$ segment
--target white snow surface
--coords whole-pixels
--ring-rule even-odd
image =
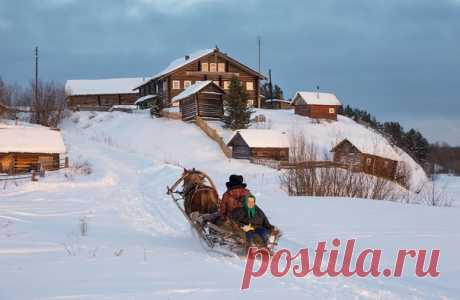
[[[289,139],[287,134],[275,130],[267,129],[244,129],[242,130],[237,130],[234,134],[228,141],[229,144],[236,134],[239,133],[249,147],[254,148],[288,148],[290,144],[289,143]]]
[[[38,126],[8,125],[0,124],[0,153],[8,153],[12,152],[23,153],[65,153],[66,149],[60,132],[56,130],[52,130],[48,127]]]
[[[130,94],[135,93],[133,90],[134,88],[144,82],[145,78],[141,77],[137,77],[135,78],[117,78],[105,79],[83,80],[68,80],[65,85],[65,90],[67,95],[85,95],[108,94]]]
[[[297,91],[293,98],[293,101],[300,101],[304,100],[305,104],[324,105],[342,105],[340,101],[337,98],[335,94],[329,93],[317,92]],[[301,98],[296,99],[297,97],[298,96]]]
[[[63,122],[62,129],[72,165],[88,161],[93,171],[85,177],[74,170],[49,171],[46,177],[37,182],[6,183],[0,191],[0,299],[137,299],[315,299],[457,299],[460,292],[458,284],[460,236],[458,230],[460,224],[459,207],[447,208],[369,200],[341,198],[291,197],[279,188],[279,171],[238,160],[226,159],[217,145],[193,124],[164,119],[152,119],[148,113],[126,114],[119,112],[77,112]],[[307,246],[311,252],[319,241],[326,241],[330,250],[332,238],[356,239],[354,261],[358,251],[369,248],[382,249],[382,267],[392,267],[398,249],[440,249],[441,253],[438,269],[442,275],[436,278],[419,278],[414,275],[414,261],[407,260],[402,277],[317,277],[295,278],[291,275],[279,279],[269,275],[253,280],[249,290],[240,291],[244,260],[206,251],[195,237],[183,216],[165,193],[167,185],[171,185],[182,174],[182,167],[195,168],[206,172],[213,178],[221,194],[230,173],[242,174],[261,207],[272,222],[284,231],[279,246],[294,251]],[[258,110],[271,118],[273,127],[289,127],[298,122],[302,129],[316,129],[305,119],[288,120],[279,114]],[[359,132],[367,129],[351,124],[351,120],[339,118],[338,124]],[[324,124],[316,124],[318,132],[311,133],[312,137],[328,135]],[[87,236],[79,235],[82,222],[87,224]],[[333,137],[322,137],[326,143]],[[340,248],[339,262],[344,248]],[[231,131],[220,129],[228,135]]]

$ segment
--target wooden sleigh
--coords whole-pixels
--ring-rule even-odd
[[[182,213],[191,226],[193,230],[208,249],[214,251],[227,255],[232,255],[245,256],[250,245],[248,243],[240,231],[236,230],[230,230],[217,225],[213,221],[219,216],[217,209],[220,201],[218,197],[214,199],[216,211],[200,211],[200,208],[191,209],[187,202],[191,201],[192,194],[184,189],[184,181],[187,181],[191,174],[197,175],[201,178],[200,182],[196,182],[192,188],[195,192],[201,189],[211,189],[217,196],[217,189],[212,180],[208,175],[198,170],[193,169],[191,170],[184,170],[183,174],[171,187],[167,187],[167,194],[171,196],[174,202]],[[269,243],[262,246],[272,253],[274,248],[277,244],[280,234],[271,236]],[[179,186],[183,189],[178,190]]]

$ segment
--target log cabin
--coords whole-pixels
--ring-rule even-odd
[[[337,120],[337,114],[342,105],[335,95],[330,93],[310,92],[298,91],[293,98],[292,105],[294,106],[295,114],[312,118],[319,119]]]
[[[27,172],[34,170],[39,170],[40,164],[44,169],[51,170],[59,169],[60,157],[66,150],[61,134],[58,130],[54,130],[41,126],[28,127],[20,126],[2,125],[0,128],[0,173],[6,173],[11,174]]]
[[[223,98],[225,91],[210,79],[206,81],[196,82],[177,95],[172,100],[173,104],[178,102],[183,122],[184,121],[189,121],[199,117],[203,119],[222,119],[224,115]]]
[[[245,129],[236,131],[227,144],[232,150],[232,157],[238,159],[257,159],[283,161],[289,161],[289,141],[286,134],[274,130],[266,129]]]
[[[333,161],[350,166],[353,172],[362,172],[392,180],[394,180],[396,175],[398,164],[398,155],[390,147],[392,146],[382,145],[370,145],[365,142],[353,141],[353,144],[347,137],[331,149],[333,153]]]
[[[114,105],[132,105],[139,97],[138,92],[133,90],[133,88],[140,84],[145,80],[141,76],[136,78],[123,78],[107,79],[85,80],[68,80],[65,85],[66,98],[68,107],[73,110],[107,110]]]
[[[252,69],[242,63],[222,52],[217,48],[197,51],[188,55],[185,55],[173,61],[164,69],[135,88],[139,93],[140,97],[148,95],[159,95],[162,107],[168,107],[173,105],[172,99],[190,86],[197,82],[211,80],[226,92],[229,88],[231,77],[237,76],[248,93],[248,105],[256,107],[260,107],[259,89],[259,81],[266,79],[263,75]]]

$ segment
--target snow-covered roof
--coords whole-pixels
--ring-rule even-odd
[[[213,81],[209,80],[205,81],[201,81],[197,82],[185,89],[179,94],[172,98],[172,102],[176,102],[186,98],[200,91],[205,87],[210,84],[214,84]]]
[[[180,68],[185,65],[191,62],[211,53],[216,49],[205,49],[203,50],[199,50],[185,56],[182,56],[174,60],[164,69],[152,77],[152,79],[154,79],[160,77]]]
[[[342,105],[335,95],[331,93],[313,92],[302,91],[298,91],[293,98],[293,104],[298,104],[298,101],[304,100],[305,104],[322,105]]]
[[[84,80],[68,80],[65,85],[65,90],[68,96],[76,95],[86,95],[109,94],[132,94],[134,87],[141,84],[145,82],[145,78],[141,77],[134,78],[120,78],[106,79]]]
[[[0,125],[0,153],[65,153],[66,149],[60,132],[56,130],[52,130],[46,127],[32,127],[8,125]]]
[[[383,137],[378,140],[372,140],[367,136],[359,137],[361,136],[354,136],[352,137],[348,137],[338,143],[332,150],[333,151],[338,145],[347,140],[357,148],[360,152],[378,156],[390,159],[397,161],[400,160],[400,156],[396,152],[390,144],[389,145]]]
[[[268,103],[275,102],[281,102],[290,104],[291,102],[290,100],[280,99],[267,99],[264,101]]]
[[[227,144],[228,145],[232,143],[232,141],[237,134],[239,134],[247,144],[250,148],[289,148],[289,140],[287,134],[275,130],[267,129],[244,129],[240,130],[237,130],[232,136]]]
[[[154,94],[150,94],[152,95],[146,95],[137,99],[134,103],[136,105],[144,101],[158,97],[158,95]]]

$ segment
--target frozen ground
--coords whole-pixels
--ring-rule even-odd
[[[67,171],[57,172],[36,183],[28,182],[0,187],[0,299],[277,299],[281,297],[288,299],[457,299],[460,292],[458,285],[460,233],[459,208],[439,208],[370,200],[300,197],[288,197],[279,187],[277,171],[240,161],[225,159],[215,144],[193,125],[171,120],[151,119],[145,115],[117,113],[98,113],[93,117],[88,113],[81,113],[66,121],[62,130],[72,163],[87,161],[92,165],[92,173],[86,176]],[[333,238],[357,240],[357,248],[379,248],[383,250],[382,266],[392,266],[397,249],[441,249],[441,256],[438,269],[442,275],[437,278],[418,278],[413,275],[413,263],[408,263],[403,278],[317,278],[309,276],[303,279],[266,277],[252,281],[251,290],[240,292],[244,261],[205,251],[195,238],[180,212],[165,194],[166,186],[172,184],[181,173],[181,166],[195,167],[208,173],[215,180],[222,193],[228,174],[243,173],[265,213],[285,232],[279,246],[295,250],[302,247],[312,248],[320,241],[327,241],[328,248]],[[82,218],[88,227],[87,236],[79,236]],[[458,184],[458,178],[449,178]]]

